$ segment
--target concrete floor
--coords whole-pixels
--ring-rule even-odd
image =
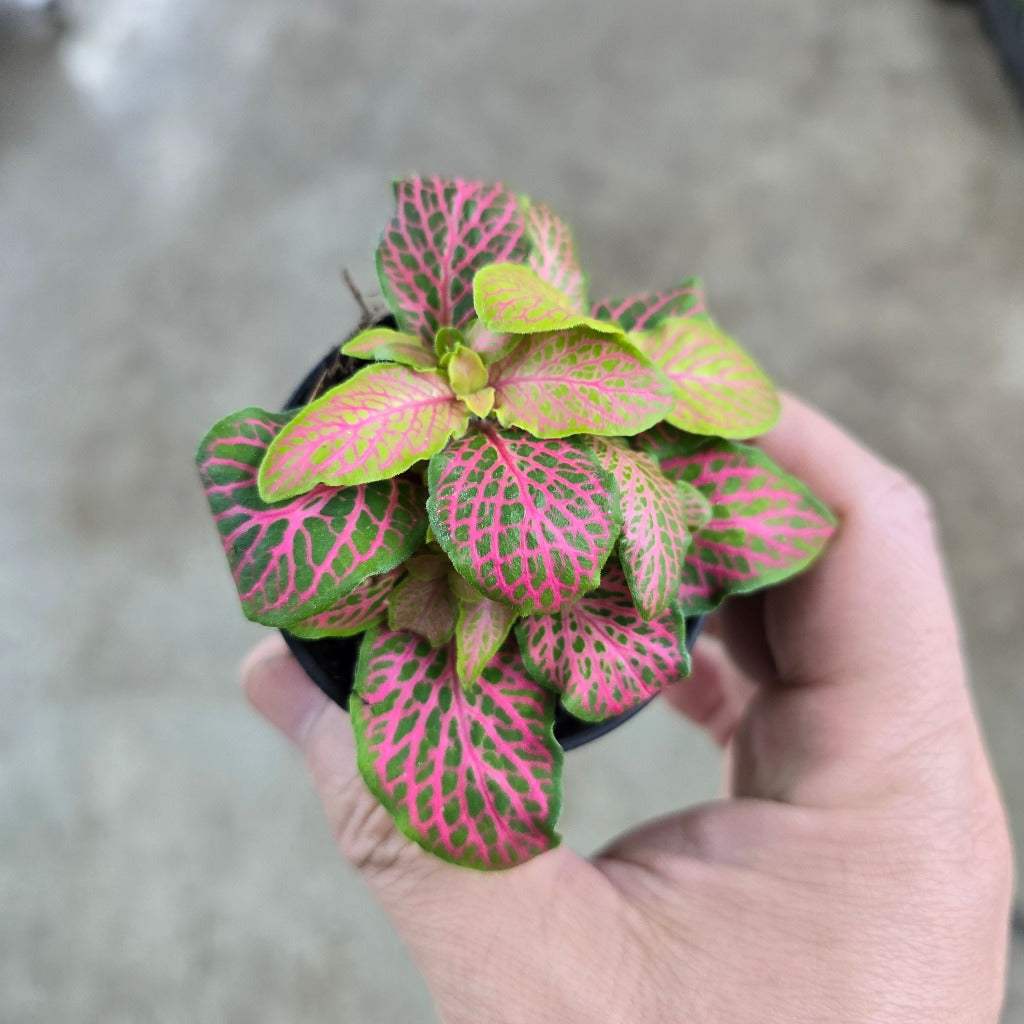
[[[273,405],[356,314],[337,277],[343,265],[369,285],[376,232],[389,214],[389,177],[418,168],[498,179],[550,201],[573,223],[599,290],[614,291],[701,271],[720,319],[789,387],[819,403],[929,485],[939,509],[986,729],[1020,842],[1024,841],[1024,474],[1024,122],[969,7],[919,0],[790,0],[769,4],[635,0],[607,14],[592,3],[213,0],[98,0],[73,6],[74,24],[59,40],[0,19],[0,478],[4,479],[0,587],[0,1018],[5,1022],[413,1021],[431,1019],[423,988],[380,914],[334,852],[297,759],[241,702],[234,664],[260,631],[242,621],[191,467],[191,450],[207,423],[244,404]],[[717,791],[717,759],[695,730],[654,709],[620,733],[570,758],[564,823],[570,840],[585,850],[629,822]],[[1024,958],[1019,954],[1005,1019],[1024,1023]]]

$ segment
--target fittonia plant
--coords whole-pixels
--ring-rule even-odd
[[[350,705],[361,773],[405,834],[441,858],[476,868],[505,868],[555,846],[562,753],[552,730],[558,700],[577,718],[595,722],[627,711],[689,672],[684,619],[714,609],[725,597],[781,581],[806,567],[823,547],[835,524],[827,508],[757,449],[738,442],[769,430],[779,413],[777,393],[761,369],[708,315],[699,282],[620,300],[591,301],[568,228],[551,210],[494,184],[417,177],[395,184],[396,209],[375,255],[382,290],[398,329],[372,328],[353,337],[341,350],[367,364],[295,413],[249,408],[223,419],[203,438],[196,460],[247,617],[309,639],[364,634]]]

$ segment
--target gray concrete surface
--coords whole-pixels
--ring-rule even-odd
[[[598,289],[612,291],[701,271],[719,316],[788,386],[815,400],[925,482],[936,499],[963,616],[980,708],[1020,843],[1024,838],[1024,474],[1024,122],[968,6],[913,0],[791,0],[754,4],[636,0],[610,11],[592,3],[209,0],[101,0],[71,5],[72,27],[57,40],[0,16],[0,473],[4,494],[0,536],[0,1020],[14,1022],[410,1021],[431,1019],[425,993],[379,912],[334,852],[296,758],[245,707],[235,686],[235,661],[260,631],[242,622],[190,465],[191,449],[208,422],[250,402],[271,405],[355,316],[338,268],[371,283],[374,238],[389,210],[388,178],[415,169],[500,178],[555,205],[574,224]],[[717,759],[694,729],[652,710],[623,732],[570,759],[565,806],[567,836],[583,850],[642,816],[716,793]],[[1024,960],[1019,953],[1006,1020],[1024,1021]]]

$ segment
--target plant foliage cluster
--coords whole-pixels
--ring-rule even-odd
[[[550,209],[496,184],[416,177],[395,184],[396,209],[375,254],[381,287],[398,329],[372,327],[341,348],[366,365],[298,411],[282,414],[249,407],[218,422],[201,442],[197,456],[201,477],[247,617],[309,639],[364,634],[350,709],[364,779],[407,835],[438,856],[480,869],[512,866],[556,844],[561,751],[551,731],[558,701],[582,720],[597,721],[624,712],[689,673],[685,618],[714,609],[725,597],[777,582],[803,569],[822,549],[835,524],[826,507],[756,448],[740,442],[770,429],[780,411],[776,390],[756,362],[711,319],[698,280],[628,298],[593,301],[568,228]]]

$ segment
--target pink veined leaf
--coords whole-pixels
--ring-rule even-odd
[[[502,649],[483,671],[479,686],[468,693],[458,684],[454,643],[437,649],[409,632],[374,631],[363,642],[350,710],[355,731],[360,771],[372,792],[388,811],[404,834],[428,851],[456,864],[481,869],[509,869],[559,844],[555,827],[560,807],[561,749],[553,737],[555,697],[529,677],[513,644]]]
[[[712,611],[726,596],[750,592],[782,581],[802,571],[820,554],[836,526],[831,512],[801,482],[785,473],[757,448],[714,439],[695,451],[661,460],[662,471],[668,476],[687,482],[703,493],[713,507],[712,519],[694,535],[694,543],[687,557],[678,600],[686,615]]]
[[[690,662],[685,643],[685,622],[676,606],[651,621],[643,619],[636,610],[624,574],[614,563],[609,563],[601,587],[555,615],[521,619],[515,629],[526,665],[536,680],[561,692],[563,704],[574,716],[585,721],[599,721],[624,712],[650,699],[671,683],[689,675]]]
[[[659,461],[664,458],[675,457],[692,452],[707,443],[708,438],[701,435],[686,433],[666,422],[662,422],[631,438],[630,443],[637,450],[642,451]]]
[[[653,329],[668,317],[681,317],[695,315],[706,311],[703,285],[699,278],[689,278],[677,287],[666,291],[641,294],[622,299],[605,299],[592,304],[591,313],[596,318],[619,324],[626,331],[644,331]]]
[[[679,485],[665,477],[654,459],[619,442],[594,437],[590,439],[591,446],[602,466],[612,474],[620,491],[623,525],[619,541],[618,556],[637,609],[645,620],[660,617],[676,598],[682,577],[685,558],[691,539],[687,526],[687,504]],[[704,501],[699,492],[693,491],[699,500]]]
[[[734,438],[752,437],[767,431],[777,420],[780,410],[779,398],[773,384],[753,358],[704,315],[665,320],[654,330],[630,336],[642,351],[675,385],[675,401],[665,418],[674,426],[692,433]]]
[[[566,223],[547,206],[522,197],[520,202],[524,205],[527,237],[531,245],[527,265],[543,280],[554,286],[570,300],[571,307],[579,312],[586,313],[588,308],[586,279],[580,265],[571,231]]]
[[[317,639],[329,637],[347,637],[360,633],[383,620],[387,613],[389,596],[396,581],[402,573],[402,569],[398,568],[389,572],[366,579],[325,611],[287,626],[289,632],[298,637],[306,639]]]
[[[527,252],[523,215],[515,196],[498,184],[451,179],[417,177],[395,183],[396,213],[385,230],[377,250],[377,265],[382,291],[401,329],[417,336],[427,345],[433,345],[436,330],[444,326],[462,327],[474,316],[472,286],[475,273],[490,262],[523,261]]]
[[[379,361],[391,361],[418,368],[435,368],[438,362],[433,351],[426,348],[417,337],[386,328],[376,327],[362,332],[344,344],[341,349],[342,354],[364,359]]]
[[[582,442],[574,440],[538,440],[522,432],[489,428],[458,440],[430,461],[428,512],[433,533],[459,573],[491,599],[513,605],[522,614],[551,613],[599,584],[601,569],[618,537],[622,519],[614,480]]]
[[[299,497],[275,503],[264,502],[258,494],[257,471],[268,445],[292,414],[275,414],[251,407],[226,418],[214,426],[200,444],[196,457],[201,479],[247,618],[272,626],[290,626],[330,608],[368,577],[385,573],[404,561],[422,541],[427,530],[423,490],[411,480],[391,480],[339,489],[320,486]]]
[[[474,303],[477,315],[489,331],[523,334],[566,330],[575,327],[585,327],[593,334],[623,337],[623,331],[616,325],[593,318],[575,307],[574,300],[540,277],[529,267],[511,263],[493,263],[478,271],[473,281]]]
[[[526,336],[515,349],[491,367],[490,379],[495,391],[494,413],[503,426],[520,426],[539,438],[556,438],[582,433],[610,436],[633,435],[654,425],[667,414],[671,405],[670,390],[661,374],[640,354],[613,339],[589,334],[586,329]]]
[[[684,432],[666,422],[662,422],[629,440],[635,450],[642,452],[660,464],[663,459],[676,459],[691,454],[708,442],[708,437]],[[679,474],[673,474],[685,511],[687,529],[692,533],[702,529],[711,519],[713,512],[711,504],[701,491],[682,480],[676,479]]]
[[[497,602],[478,594],[464,596],[460,593],[458,614],[455,635],[457,658],[456,670],[460,684],[467,689],[474,687],[483,671],[504,644],[518,616],[516,609],[509,605]],[[470,590],[469,585],[459,577],[459,581],[466,590]]]
[[[702,529],[712,518],[713,510],[711,503],[698,489],[680,479],[676,484],[683,507],[687,530],[694,533]]]
[[[457,602],[450,589],[446,574],[435,578],[427,579],[407,578],[397,585],[391,593],[388,614],[389,625],[392,630],[413,632],[424,638],[434,647],[439,647],[453,638],[456,626]]]
[[[269,448],[259,471],[259,490],[265,500],[277,500],[305,492],[318,483],[341,486],[391,478],[440,450],[452,436],[459,436],[468,426],[468,412],[439,371],[415,371],[402,365],[385,364],[366,367],[304,408],[282,429]]]

